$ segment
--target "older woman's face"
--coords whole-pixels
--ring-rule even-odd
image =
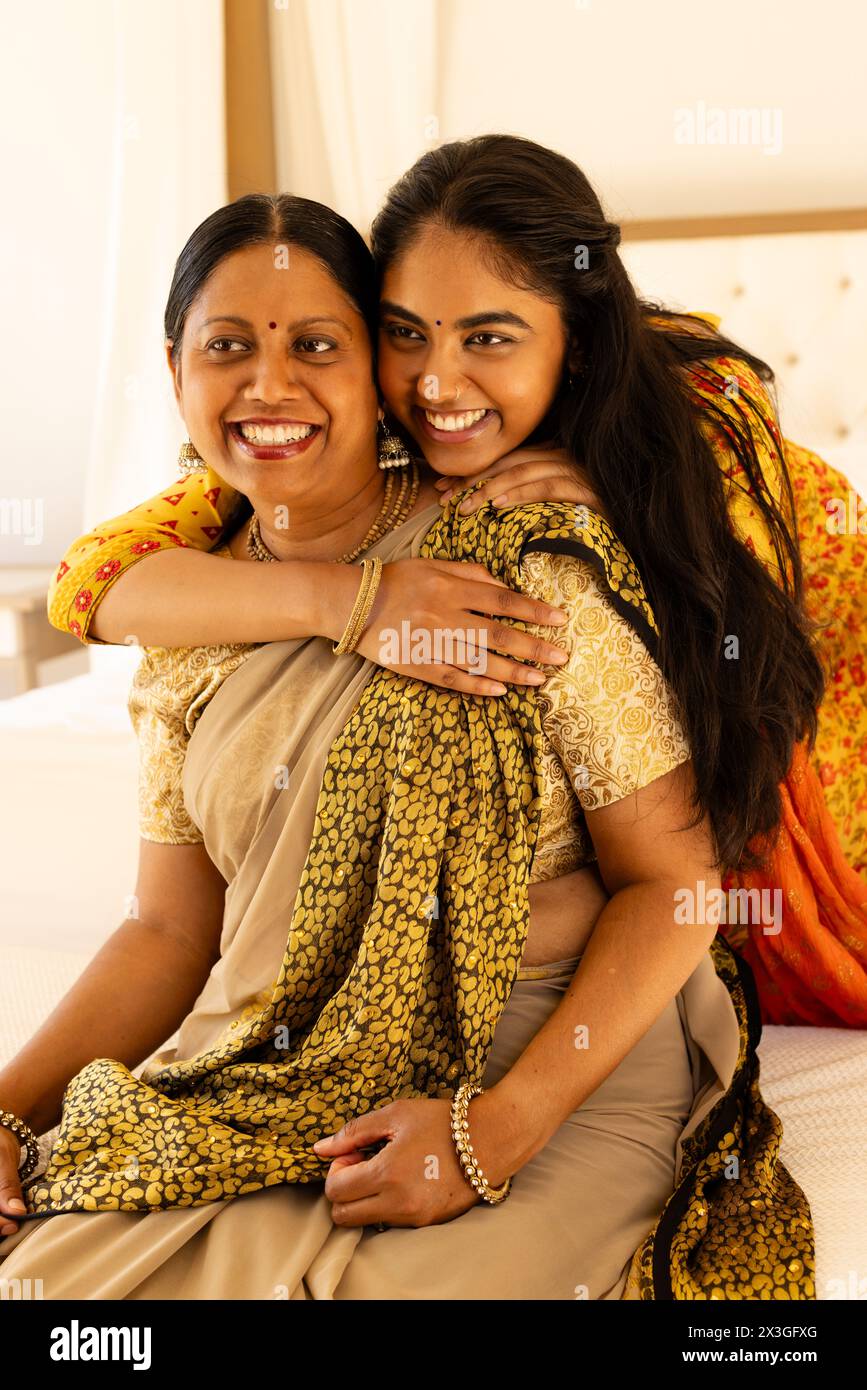
[[[377,394],[372,376],[371,344],[365,321],[317,257],[295,247],[259,245],[231,253],[215,268],[187,315],[178,367],[172,366],[177,401],[192,441],[205,461],[234,488],[251,498],[257,509],[282,503],[308,508],[352,495],[376,467]]]
[[[525,441],[543,420],[561,386],[567,358],[567,335],[559,308],[531,291],[518,288],[496,273],[494,254],[484,254],[478,240],[437,226],[424,230],[383,276],[378,368],[381,390],[392,413],[416,440],[433,468],[441,474],[473,476]]]

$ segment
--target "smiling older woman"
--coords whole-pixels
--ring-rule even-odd
[[[417,466],[385,440],[377,460],[371,346],[373,275],[360,239],[335,213],[286,196],[245,198],[207,219],[180,256],[167,311],[168,353],[179,405],[212,482],[244,497],[218,555],[226,571],[279,571],[301,554],[326,564],[356,552],[369,562],[487,565],[463,600],[471,613],[495,596],[537,631],[565,600],[567,657],[538,694],[523,680],[493,699],[372,666],[349,641],[340,655],[323,638],[146,651],[130,704],[143,747],[141,921],[134,944],[154,931],[169,964],[163,1009],[145,1021],[151,996],[125,993],[118,955],[104,958],[0,1078],[0,1103],[37,1125],[64,1110],[45,1171],[25,1180],[22,1228],[0,1244],[3,1277],[40,1273],[47,1297],[168,1297],[461,1298],[740,1298],[767,1286],[812,1298],[812,1231],[806,1198],[778,1160],[779,1126],[757,1089],[758,1014],[749,971],[707,922],[679,923],[673,908],[685,885],[719,884],[712,819],[690,816],[696,794],[690,744],[657,661],[659,630],[638,569],[599,513],[547,502],[509,510],[441,508],[424,475],[388,508],[381,472]],[[560,934],[531,928],[531,888],[595,861],[611,896],[596,920]],[[556,392],[541,390],[557,354],[538,332],[538,389],[502,412],[504,441],[541,422]],[[552,310],[544,295],[516,290],[496,307],[534,329]],[[434,415],[434,433],[484,439],[476,421]],[[174,1016],[181,1025],[177,1045],[152,1054]],[[545,659],[527,631],[513,655]],[[384,616],[367,606],[367,631],[382,635]],[[93,1018],[108,989],[114,991],[108,1022]],[[122,1024],[113,1011],[132,1001],[139,1013]],[[344,638],[345,612],[328,635]]]

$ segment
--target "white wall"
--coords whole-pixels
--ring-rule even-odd
[[[728,0],[716,6],[689,0],[382,0],[277,0],[270,14],[278,110],[277,143],[279,171],[285,185],[337,206],[360,227],[368,223],[391,182],[430,145],[498,129],[528,136],[563,151],[581,165],[616,220],[861,206],[867,201],[867,107],[864,95],[863,56],[867,48],[867,8],[857,0],[826,0],[819,9],[807,0]],[[713,110],[722,110],[728,136],[730,111],[757,111],[756,135],[746,123],[746,143],[699,143],[705,113],[704,135]],[[677,111],[694,116],[696,144],[679,141]],[[328,130],[309,131],[309,112],[318,105]],[[365,170],[364,188],[359,188],[358,166]]]
[[[3,327],[0,349],[3,439],[0,448],[0,498],[18,503],[20,525],[7,506],[0,532],[0,565],[52,564],[83,526],[122,509],[171,479],[181,433],[162,350],[162,313],[177,253],[196,224],[225,198],[222,0],[85,0],[47,0],[28,6],[1,0],[0,155],[5,203],[0,225]],[[38,534],[41,509],[42,544],[29,544]]]
[[[103,23],[87,21],[80,7],[54,4],[31,7],[7,4],[2,9],[3,74],[0,83],[0,131],[4,212],[0,222],[2,333],[0,356],[2,444],[0,451],[0,496],[32,500],[34,523],[41,500],[45,531],[42,545],[28,545],[23,535],[0,535],[0,561],[13,565],[51,563],[61,552],[80,520],[93,402],[93,367],[97,357],[101,316],[101,270],[107,250],[111,132],[106,113],[112,61],[111,29]]]
[[[531,0],[445,0],[440,44],[447,57],[447,77],[442,90],[441,139],[503,128],[560,148],[583,168],[617,219],[854,206],[867,202],[867,108],[865,104],[864,55],[867,50],[867,8],[856,0],[727,0],[721,4],[700,4],[693,0]],[[760,145],[688,145],[675,142],[675,109],[696,109],[700,101],[708,108],[764,108],[781,111],[782,150],[765,156]]]

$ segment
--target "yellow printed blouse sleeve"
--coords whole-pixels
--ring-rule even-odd
[[[528,591],[569,613],[567,625],[543,630],[546,637],[568,647],[570,659],[559,668],[554,668],[538,694],[545,734],[567,772],[583,810],[596,810],[622,799],[689,759],[690,747],[676,711],[674,698],[656,662],[631,622],[613,607],[606,582],[590,562],[572,555],[531,552],[523,559],[522,575],[528,580]]]
[[[226,525],[242,499],[211,470],[195,472],[168,485],[162,492],[75,540],[64,556],[49,586],[47,605],[49,621],[60,630],[67,631],[85,643],[100,643],[89,633],[93,614],[105,592],[134,564],[159,550],[182,547],[210,550],[220,541]]]

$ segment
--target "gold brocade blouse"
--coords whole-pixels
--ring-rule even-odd
[[[530,883],[562,876],[597,858],[583,813],[619,801],[689,759],[690,751],[671,692],[652,656],[630,623],[613,608],[606,583],[590,563],[570,555],[530,551],[521,565],[527,591],[568,612],[568,624],[537,630],[570,652],[568,661],[552,672],[537,693],[544,736],[542,809]],[[183,805],[182,776],[187,745],[201,713],[220,686],[260,644],[235,644],[187,648],[147,648],[134,678],[128,707],[140,746],[139,803],[140,833],[146,840],[172,844],[201,843],[203,836]],[[231,558],[226,545],[213,552]]]

